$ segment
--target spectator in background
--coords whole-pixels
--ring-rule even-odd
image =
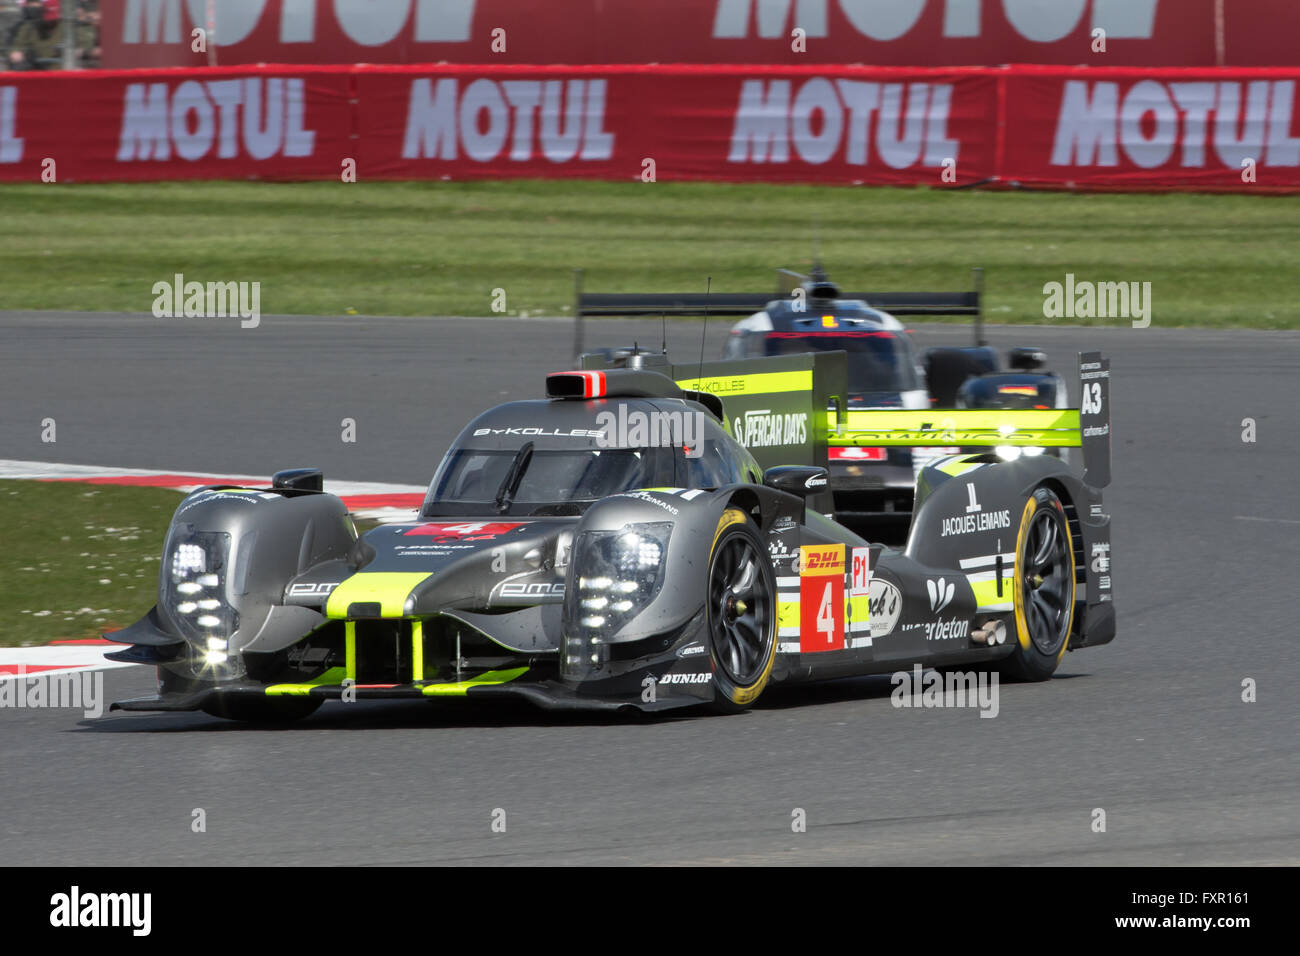
[[[78,24],[76,30],[76,41],[78,65],[83,68],[95,68],[100,65],[101,55],[99,36],[100,15],[98,0],[82,0],[78,13]]]
[[[73,33],[76,66],[84,68],[98,67],[100,61],[99,28],[100,17],[98,0],[0,0],[0,37],[3,41],[4,56],[0,60],[0,69],[20,70],[57,69],[63,65],[63,45],[66,27],[61,18],[66,7],[76,15]]]
[[[58,65],[58,45],[59,21],[58,0],[26,0],[21,6],[21,16],[11,28],[7,39],[8,67],[12,70],[29,70],[50,68]]]

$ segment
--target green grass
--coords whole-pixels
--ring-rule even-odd
[[[1185,194],[1149,195],[953,192],[931,190],[759,185],[510,181],[482,182],[261,184],[233,182],[120,185],[12,185],[0,187],[0,256],[6,264],[0,309],[150,310],[153,283],[181,272],[191,279],[261,281],[263,313],[489,315],[494,288],[506,290],[508,314],[562,314],[572,307],[572,268],[585,266],[589,291],[702,291],[708,274],[719,291],[762,291],[775,286],[772,268],[809,265],[814,235],[819,234],[828,270],[847,285],[879,290],[966,289],[971,266],[987,268],[988,317],[993,321],[1042,322],[1043,284],[1073,272],[1080,280],[1152,282],[1153,325],[1300,327],[1300,197]]]
[[[133,623],[155,603],[160,552],[166,530],[181,495],[175,491],[62,482],[0,481],[0,522],[8,545],[0,550],[0,645],[42,644],[53,640],[86,638]]]

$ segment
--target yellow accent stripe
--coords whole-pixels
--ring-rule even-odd
[[[849,613],[847,623],[857,623],[869,621],[870,594],[853,595],[846,592],[847,602]]]
[[[345,678],[355,680],[356,670],[356,627],[354,622],[348,621],[345,625]]]
[[[1017,638],[1021,649],[1028,652],[1031,641],[1025,616],[1022,588],[1013,586],[1012,590],[1013,604],[1017,629]],[[1025,539],[1030,525],[1030,521],[1038,506],[1038,499],[1030,495],[1021,516],[1017,539],[1016,549],[1017,561],[1021,554],[1025,553]]]
[[[404,616],[406,599],[414,588],[430,576],[432,572],[360,572],[343,581],[331,594],[326,605],[327,618],[336,619],[346,619],[349,605],[357,602],[380,603],[382,617],[397,618]]]
[[[464,696],[470,687],[482,685],[498,685],[511,681],[528,671],[527,666],[512,669],[497,671],[489,671],[469,680],[450,683],[429,684],[422,688],[422,695],[427,696]]]
[[[738,394],[757,394],[811,390],[813,386],[813,374],[811,370],[759,373],[728,376],[716,376],[678,380],[676,384],[683,389],[710,393],[715,395]]]
[[[424,657],[423,622],[419,620],[414,620],[411,627],[412,635],[412,670],[413,680],[420,681],[424,679]]]
[[[800,602],[796,600],[778,602],[778,628],[801,627],[800,610]]]
[[[968,582],[971,587],[978,607],[1000,604],[1008,604],[1012,602],[1011,589],[1013,585],[1014,577],[1011,566],[1007,564],[1004,568],[1002,595],[997,594],[997,579]]]
[[[943,462],[933,466],[936,470],[953,477],[960,476],[979,467],[979,463],[971,463],[968,457],[961,457],[943,461]]]
[[[494,684],[503,684],[515,679],[528,671],[527,666],[512,669],[486,672],[470,680],[458,682],[427,685],[421,689],[424,696],[464,696],[471,686]],[[344,668],[332,668],[313,680],[305,683],[270,685],[265,690],[265,694],[271,696],[306,696],[314,687],[331,686],[340,686],[343,681],[351,677]]]
[[[867,409],[851,410],[847,413],[849,429],[901,429],[920,430],[926,423],[933,429],[948,427],[947,422],[955,429],[995,429],[1005,424],[1015,428],[1048,429],[1079,429],[1079,410],[1067,409]]]
[[[346,675],[344,668],[332,668],[311,681],[304,683],[292,683],[271,685],[265,688],[265,694],[271,696],[305,696],[315,687],[340,684]]]
[[[852,410],[847,413],[847,422],[844,431],[835,434],[835,413],[828,413],[831,446],[911,446],[915,447],[960,445],[997,446],[1080,447],[1082,442],[1078,409],[1012,409],[900,410]]]

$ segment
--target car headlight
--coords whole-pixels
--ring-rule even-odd
[[[668,544],[673,526],[671,522],[631,523],[616,531],[585,531],[575,538],[572,551],[572,586],[566,591],[565,668],[598,665],[607,659],[606,647],[610,639],[654,599],[662,583]]]
[[[239,624],[238,612],[226,601],[225,583],[230,547],[230,534],[222,532],[200,532],[189,526],[177,526],[169,538],[164,556],[162,602],[183,636],[200,652],[205,663],[215,666],[225,664],[228,656],[227,641]]]

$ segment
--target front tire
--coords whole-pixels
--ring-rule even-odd
[[[1030,497],[1022,514],[1017,540],[1013,601],[1018,642],[1012,654],[1001,663],[1002,672],[1013,680],[1042,681],[1052,677],[1068,647],[1075,606],[1076,574],[1073,543],[1063,506],[1057,495],[1047,488],[1039,487]]]
[[[747,709],[756,701],[769,680],[776,654],[777,607],[775,578],[764,542],[752,521],[739,509],[729,508],[721,515],[709,559],[706,623],[713,674],[714,709],[733,714]]]

